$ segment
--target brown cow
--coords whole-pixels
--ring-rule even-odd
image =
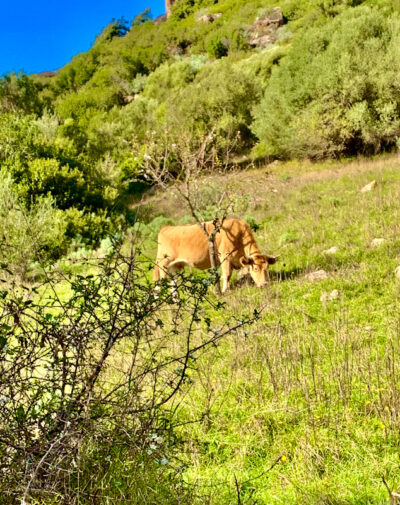
[[[257,286],[262,287],[267,283],[268,275],[268,265],[276,263],[277,257],[261,254],[248,224],[238,219],[225,219],[221,225],[216,225],[219,229],[215,237],[216,263],[221,266],[223,284],[222,293],[228,290],[232,270],[246,267]],[[158,235],[158,249],[156,263],[154,271],[154,281],[165,278],[168,274],[181,269],[185,266],[195,267],[202,270],[211,268],[210,256],[207,237],[198,224],[181,226],[167,226],[162,228]],[[205,222],[207,232],[210,236],[215,229],[213,222]]]

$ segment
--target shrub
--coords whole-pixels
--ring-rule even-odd
[[[30,263],[37,261],[45,262],[49,259],[53,260],[59,257],[66,249],[65,235],[66,225],[61,211],[55,208],[53,199],[48,196],[38,198],[28,209],[24,201],[18,194],[17,188],[10,177],[4,171],[0,171],[0,261],[6,264],[13,273],[23,278],[26,276]]]
[[[58,208],[65,209],[71,206],[78,205],[84,200],[85,190],[85,183],[83,175],[77,168],[71,168],[67,165],[61,166],[58,160],[54,159],[38,158],[29,162],[28,167],[23,179],[28,187],[28,195],[34,198],[39,195],[44,195],[51,194],[53,197]]]
[[[215,277],[179,277],[173,296],[168,281],[159,283],[157,291],[147,279],[148,268],[139,261],[135,250],[130,256],[123,256],[115,248],[85,274],[59,277],[49,272],[45,284],[33,290],[0,292],[0,458],[2,503],[31,502],[86,505],[98,502],[113,501],[130,505],[146,503],[181,504],[194,502],[194,488],[185,488],[178,472],[170,462],[178,445],[172,422],[177,416],[177,405],[171,401],[177,393],[191,384],[190,374],[203,350],[218,343],[224,336],[245,326],[259,317],[256,310],[253,317],[235,320],[230,324],[213,324],[208,313],[222,308],[224,304],[208,302],[208,289],[215,281]],[[47,294],[39,297],[38,292]]]
[[[179,137],[190,131],[196,139],[201,139],[215,129],[215,144],[222,150],[232,143],[232,150],[240,150],[247,145],[251,136],[248,127],[251,120],[251,109],[259,97],[260,90],[252,77],[231,65],[229,61],[222,60],[217,63],[205,67],[200,71],[195,80],[167,103],[167,116],[171,131],[176,133],[176,142],[179,143]]]
[[[40,97],[40,93],[42,86],[32,78],[23,73],[15,74],[14,72],[0,77],[0,112],[22,112],[26,114],[40,114],[44,107],[44,105]]]
[[[265,146],[267,153],[282,157],[301,156],[319,157],[361,153],[374,153],[396,145],[400,124],[400,95],[397,84],[400,68],[398,53],[400,38],[400,20],[397,14],[389,18],[379,8],[362,6],[345,12],[323,27],[316,27],[309,30],[296,40],[290,52],[273,72],[264,97],[254,111],[253,131]]]
[[[216,37],[212,36],[209,40],[207,44],[207,51],[210,57],[218,59],[227,56],[229,48],[228,44],[229,44],[228,40],[224,38]]]
[[[148,77],[143,93],[143,96],[156,99],[160,102],[165,100],[174,91],[180,91],[195,79],[196,75],[205,62],[205,59],[197,58],[190,58],[170,63],[165,63],[162,65]]]

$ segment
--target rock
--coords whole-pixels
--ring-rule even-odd
[[[339,247],[337,246],[332,246],[332,247],[328,249],[323,251],[323,254],[331,255],[337,253],[339,251]]]
[[[200,22],[207,23],[211,23],[218,19],[222,17],[222,13],[218,12],[220,13],[208,14],[203,15],[197,20]]]
[[[332,300],[338,299],[340,294],[338,290],[336,289],[334,289],[334,291],[333,289],[329,295],[329,299]]]
[[[276,41],[276,34],[274,33],[270,33],[272,34],[269,34],[250,39],[248,41],[249,45],[255,47],[260,47],[264,48],[269,45],[274,44]]]
[[[43,77],[52,77],[58,74],[58,71],[44,71],[31,75],[35,75]]]
[[[329,298],[329,294],[327,292],[323,292],[321,295],[320,300],[323,304],[326,304],[328,302]]]
[[[396,266],[395,272],[395,276],[400,282],[400,264],[397,268]]]
[[[167,19],[167,14],[165,13],[153,19],[153,24],[157,26],[166,21]]]
[[[323,280],[328,278],[328,275],[326,271],[322,269],[314,272],[312,272],[306,275],[306,279],[312,281],[318,281]]]
[[[270,162],[268,166],[272,167],[276,167],[276,166],[280,165],[280,160],[275,160],[271,162],[271,164]]]
[[[135,100],[139,95],[138,93],[134,93],[132,94],[131,94],[123,96],[123,100],[125,104],[128,104]]]
[[[376,248],[382,245],[386,242],[386,239],[382,238],[376,238],[372,240],[371,245],[372,248]]]
[[[284,24],[284,18],[280,8],[276,7],[267,15],[256,19],[248,31],[248,42],[250,46],[262,48],[275,43],[277,39],[277,29]]]
[[[278,192],[279,191],[275,188],[274,188],[271,190],[272,192],[277,194]]]
[[[165,0],[165,5],[167,17],[169,17],[171,15],[172,7],[174,4],[176,0]]]
[[[329,293],[325,292],[322,293],[320,299],[321,302],[324,303],[338,299],[340,294],[338,290],[336,289],[335,289]]]
[[[372,181],[361,189],[360,192],[363,193],[368,192],[374,189],[377,185],[377,184],[376,180],[374,180]]]
[[[366,325],[364,328],[364,330],[369,332],[373,330],[372,326],[370,325]]]

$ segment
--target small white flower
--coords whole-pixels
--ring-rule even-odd
[[[38,426],[34,428],[32,432],[32,436],[33,440],[38,440],[40,436],[40,431]]]

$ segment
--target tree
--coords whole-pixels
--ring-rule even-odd
[[[235,139],[227,143],[224,157],[220,159],[220,150],[214,143],[215,129],[201,138],[195,137],[191,131],[183,132],[178,140],[171,142],[168,138],[168,131],[164,140],[164,151],[155,136],[146,143],[147,152],[143,156],[143,176],[164,190],[173,190],[186,207],[191,216],[201,229],[207,238],[212,269],[216,271],[219,264],[219,260],[215,245],[215,239],[228,215],[234,211],[236,200],[234,193],[228,184],[224,184],[224,190],[215,192],[205,203],[203,196],[202,180],[204,175],[211,172],[215,175],[218,171],[222,174],[226,173],[227,167],[230,162],[230,154],[235,148]],[[206,223],[207,219],[213,222],[213,229],[211,233],[207,230]],[[217,292],[221,293],[219,279],[216,283]],[[174,139],[178,138],[175,131]]]

